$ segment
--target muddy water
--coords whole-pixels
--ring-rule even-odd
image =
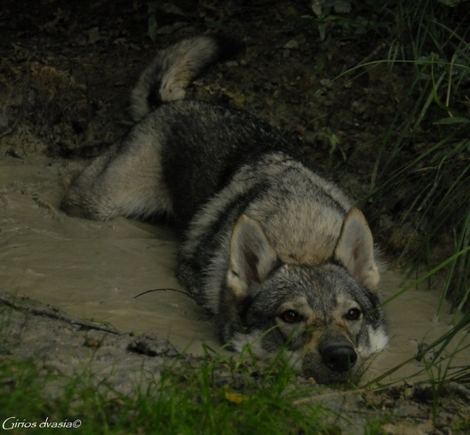
[[[0,160],[0,288],[16,295],[24,295],[60,308],[70,315],[112,324],[116,328],[138,333],[152,332],[173,342],[178,348],[198,352],[202,341],[206,340],[216,343],[210,323],[201,309],[187,296],[171,290],[154,292],[135,298],[141,292],[156,288],[181,289],[173,276],[176,248],[175,236],[167,229],[124,219],[106,223],[70,218],[58,210],[64,182],[69,178],[70,171],[59,165],[48,166],[48,161],[21,161],[17,159]]]
[[[202,353],[202,343],[217,346],[213,325],[202,310],[187,295],[171,290],[153,292],[134,298],[141,292],[153,289],[181,289],[174,277],[176,239],[169,229],[124,219],[103,223],[71,218],[59,211],[58,206],[65,186],[75,168],[38,158],[22,160],[4,157],[0,159],[0,291],[21,296],[27,296],[59,308],[72,316],[111,324],[116,328],[137,333],[150,333],[167,338],[178,348],[196,354]],[[429,343],[450,328],[450,316],[442,316],[438,321],[435,317],[438,292],[412,290],[386,305],[390,327],[391,342],[388,348],[373,361],[368,376],[372,377],[414,355],[420,342]],[[391,296],[400,286],[402,279],[398,273],[388,271],[384,276],[382,290],[385,298]],[[415,362],[408,365],[392,376],[397,377],[416,372],[423,366]],[[469,353],[457,357],[460,363],[470,360]]]

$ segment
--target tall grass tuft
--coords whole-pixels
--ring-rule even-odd
[[[386,3],[388,14],[384,15],[388,32],[388,57],[380,61],[367,62],[358,68],[386,63],[390,69],[399,68],[409,82],[409,96],[399,109],[393,122],[378,144],[378,153],[371,175],[367,199],[379,205],[386,196],[387,212],[393,215],[396,227],[409,229],[399,233],[397,237],[407,240],[400,245],[402,254],[420,264],[434,265],[451,257],[456,257],[448,266],[443,292],[459,310],[469,309],[470,305],[469,263],[470,205],[470,46],[468,42],[470,34],[470,9],[464,7],[464,2],[423,0],[414,1],[394,0]]]

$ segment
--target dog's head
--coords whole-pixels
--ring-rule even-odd
[[[254,352],[262,355],[276,354],[281,348],[286,348],[294,365],[307,376],[313,376],[319,384],[346,381],[360,364],[361,360],[382,349],[387,341],[383,314],[376,295],[369,287],[378,283],[378,274],[373,257],[372,237],[368,228],[365,235],[361,235],[362,213],[355,222],[347,222],[347,217],[335,251],[335,259],[331,262],[319,265],[306,265],[284,264],[277,257],[259,224],[246,216],[242,216],[235,226],[231,242],[230,266],[228,271],[226,292],[231,295],[221,303],[226,304],[230,301],[236,312],[224,321],[232,322],[230,335],[233,346],[238,349],[246,343],[251,343]],[[353,213],[349,219],[356,219]]]

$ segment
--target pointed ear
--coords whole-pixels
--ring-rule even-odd
[[[230,256],[229,269],[227,273],[227,284],[232,290],[237,298],[242,299],[246,296],[250,287],[254,283],[259,283],[263,282],[275,267],[278,261],[277,256],[274,250],[267,239],[259,223],[243,214],[238,220],[234,227],[230,242]]]
[[[356,208],[352,208],[347,214],[343,223],[342,231],[335,250],[335,258],[343,264],[355,280],[371,290],[376,288],[380,279],[379,271],[374,258],[373,238],[367,222],[362,212]]]

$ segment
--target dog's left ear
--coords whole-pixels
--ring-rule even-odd
[[[227,286],[232,289],[235,296],[240,300],[247,296],[248,290],[253,283],[260,283],[264,281],[272,270],[276,267],[278,260],[275,252],[265,235],[263,230],[258,222],[245,215],[241,215],[234,227],[230,242],[230,258],[229,269],[227,273]]]
[[[378,269],[374,257],[374,250],[372,233],[362,212],[356,208],[352,208],[347,214],[343,223],[342,231],[335,250],[335,258],[340,261],[357,281],[369,289],[375,289],[379,283],[380,277]]]

